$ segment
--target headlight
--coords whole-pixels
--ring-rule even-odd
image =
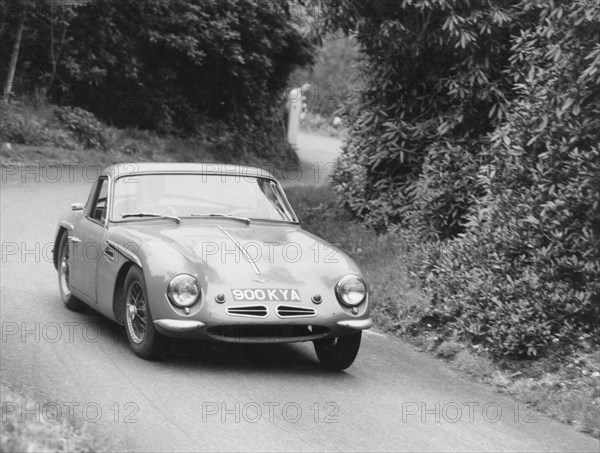
[[[200,293],[200,289],[196,280],[192,275],[182,274],[175,277],[170,281],[167,294],[171,302],[178,307],[184,308],[193,305],[198,300]]]
[[[366,299],[367,291],[366,285],[362,278],[357,275],[351,274],[343,277],[339,280],[336,286],[336,295],[340,303],[353,307],[359,305]]]

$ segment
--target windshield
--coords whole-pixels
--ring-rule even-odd
[[[229,175],[183,174],[140,174],[118,178],[115,183],[111,215],[111,220],[116,221],[124,220],[124,216],[135,214],[150,213],[181,217],[210,216],[229,216],[278,221],[297,222],[297,219],[277,183],[271,179],[265,178]]]

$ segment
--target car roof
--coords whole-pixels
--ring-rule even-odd
[[[102,174],[116,178],[124,176],[132,176],[142,174],[151,174],[174,173],[189,174],[189,173],[239,176],[244,177],[263,177],[275,179],[271,173],[265,170],[256,167],[240,165],[213,163],[160,163],[156,162],[150,163],[134,163],[132,162],[113,165],[105,169]]]

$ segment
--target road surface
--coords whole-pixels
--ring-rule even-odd
[[[373,331],[364,335],[362,348],[354,365],[345,372],[327,372],[319,366],[311,344],[249,346],[176,342],[162,362],[148,362],[133,356],[119,327],[91,311],[76,313],[65,310],[59,297],[56,273],[50,261],[51,244],[57,217],[73,202],[85,200],[89,189],[81,167],[74,169],[74,181],[66,171],[59,178],[55,168],[41,166],[29,172],[4,168],[0,199],[2,256],[0,317],[2,323],[0,384],[12,390],[29,396],[40,405],[20,408],[8,416],[48,418],[51,408],[60,408],[62,419],[71,419],[97,439],[100,447],[110,450],[147,451],[347,451],[599,451],[599,442],[567,426],[551,420],[489,387],[470,382],[446,365],[398,339]],[[336,151],[318,151],[323,139],[306,140],[304,160],[326,163]],[[90,180],[95,170],[92,165],[85,170]]]

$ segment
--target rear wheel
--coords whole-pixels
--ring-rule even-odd
[[[317,356],[321,364],[328,369],[339,371],[346,369],[353,363],[359,351],[362,334],[362,330],[357,333],[345,336],[328,339],[314,341],[314,345]]]
[[[147,292],[143,274],[141,269],[137,266],[133,266],[129,271],[125,279],[124,290],[125,303],[123,303],[126,334],[131,347],[136,354],[141,357],[148,360],[157,358],[164,349],[166,339],[155,329],[149,306]]]
[[[68,240],[68,234],[66,233],[62,235],[59,245],[58,264],[58,281],[61,298],[66,308],[73,311],[79,311],[84,307],[84,303],[73,295],[71,291],[70,278],[70,271],[72,263],[71,250]]]

